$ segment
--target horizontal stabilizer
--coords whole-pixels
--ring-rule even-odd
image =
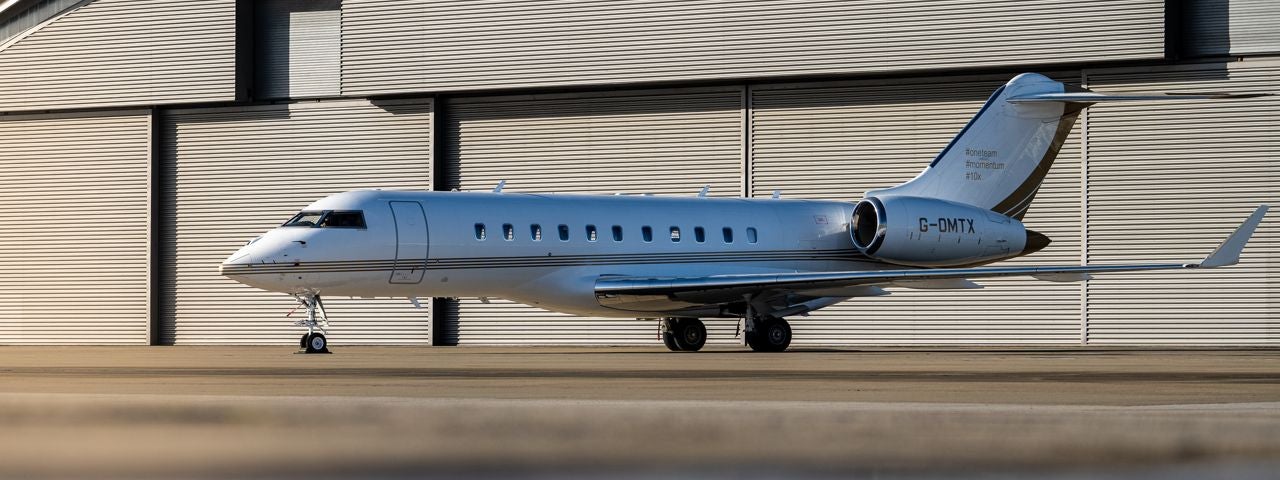
[[[1094,103],[1124,101],[1196,100],[1219,99],[1234,99],[1264,97],[1273,95],[1268,93],[1245,93],[1241,94],[1216,92],[1154,93],[1107,94],[1088,91],[1083,92],[1041,93],[1031,93],[1009,97],[1007,101],[1013,103],[1053,102],[1074,103]]]

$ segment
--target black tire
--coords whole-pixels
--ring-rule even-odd
[[[674,342],[681,351],[687,351],[694,352],[698,351],[705,345],[707,336],[705,325],[698,318],[684,318],[672,322],[671,329],[674,338]]]
[[[327,339],[322,333],[312,333],[307,336],[307,343],[305,349],[306,353],[327,353]]]
[[[300,349],[306,350],[305,349],[307,348],[307,344],[310,336],[309,332],[308,334],[303,334],[300,339],[299,345]]]
[[[681,351],[680,346],[676,344],[675,339],[675,334],[671,332],[662,332],[662,336],[663,342],[667,348],[671,351]]]
[[[765,318],[757,321],[754,331],[747,334],[747,343],[754,351],[765,352],[781,352],[787,349],[791,341],[792,333],[788,322],[781,318]]]

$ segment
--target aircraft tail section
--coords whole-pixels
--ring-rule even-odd
[[[996,90],[980,110],[924,171],[911,180],[894,187],[868,192],[866,197],[881,197],[897,195],[938,199],[975,206],[1021,220],[1023,218],[1081,111],[1092,104],[1106,102],[1219,99],[1256,97],[1271,95],[1264,93],[1137,93],[1107,94],[1067,85],[1036,73],[1025,73],[1015,77]]]
[[[867,196],[899,195],[932,198],[972,205],[1019,219],[1024,215],[1085,104],[1057,101],[1035,102],[1011,102],[1010,99],[1023,96],[1067,93],[1065,85],[1039,74],[1026,73],[1018,76],[996,90],[980,110],[925,170],[912,180],[892,188],[869,192]]]

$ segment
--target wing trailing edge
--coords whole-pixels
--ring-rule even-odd
[[[729,303],[741,300],[742,296],[764,292],[809,292],[857,286],[878,286],[927,285],[935,287],[974,288],[970,279],[1024,276],[1050,281],[1080,281],[1090,279],[1092,275],[1123,272],[1223,267],[1238,263],[1242,252],[1269,208],[1262,204],[1229,236],[1211,253],[1198,263],[1173,263],[1039,267],[987,267],[796,273],[725,275],[697,277],[602,277],[596,281],[595,294],[602,305],[621,307],[630,302],[628,297],[657,296],[699,304]]]

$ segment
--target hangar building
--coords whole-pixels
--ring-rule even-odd
[[[293,344],[289,297],[249,289],[219,276],[217,266],[230,252],[322,196],[358,187],[487,190],[505,178],[507,191],[694,195],[706,184],[713,195],[858,200],[864,191],[904,182],[927,164],[999,84],[1026,70],[1104,91],[1280,92],[1280,3],[1273,0],[812,0],[500,0],[3,0],[0,8],[0,344]],[[1204,255],[1260,202],[1280,203],[1280,96],[1239,101],[1098,105],[1084,114],[1027,216],[1027,226],[1056,240],[1048,249],[1012,263],[1062,264],[1194,260]],[[794,320],[795,345],[944,344],[1280,344],[1280,220],[1265,221],[1239,267],[1206,272],[1115,275],[1080,284],[991,279],[984,291],[897,291],[889,297],[858,299]],[[329,300],[336,344],[659,344],[655,322],[567,317],[497,300],[437,298],[419,310],[404,299],[334,299]],[[733,323],[712,321],[710,343],[733,343]]]

